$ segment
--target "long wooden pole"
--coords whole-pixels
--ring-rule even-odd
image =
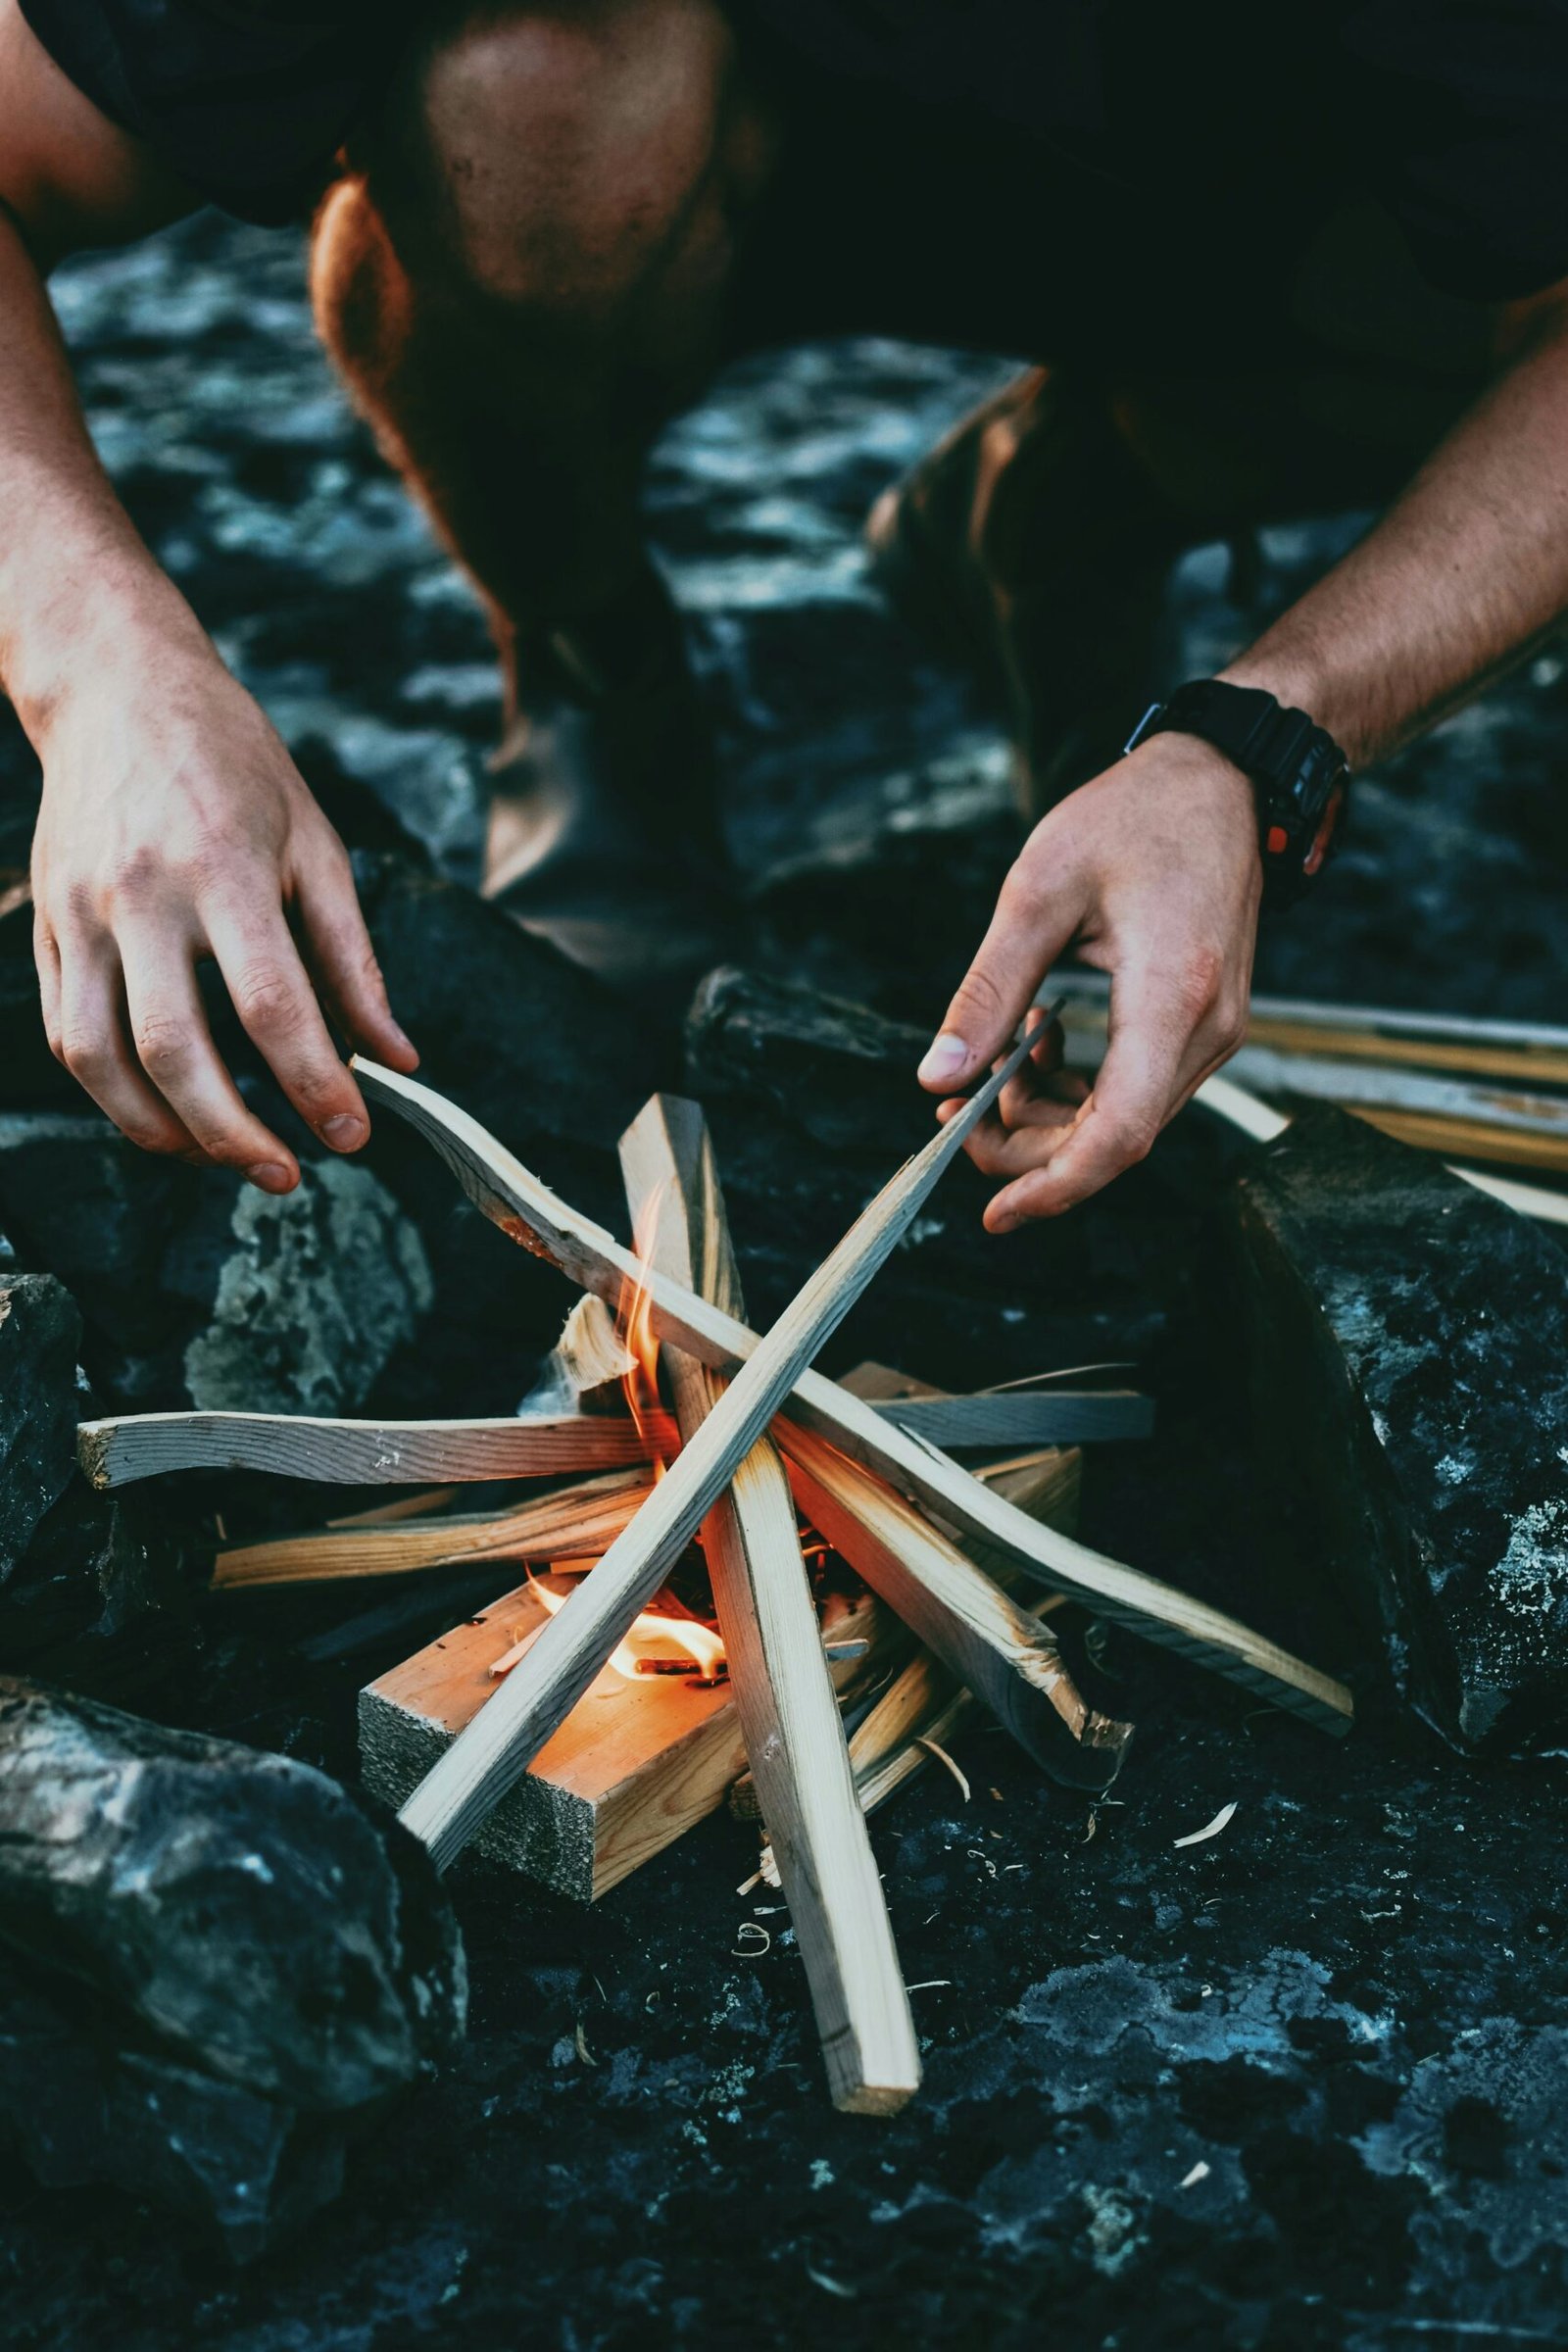
[[[745,1455],[705,1522],[703,1538],[739,1720],[813,2004],[834,2104],[846,2112],[892,2113],[907,2102],[921,2079],[918,2048],[888,1912],[847,1752],[844,1730],[802,1552],[790,1484],[776,1449],[764,1435]],[[729,1313],[745,1312],[710,1140],[697,1104],[656,1096],[621,1138],[620,1157],[634,1231],[648,1262]],[[694,1438],[725,1395],[725,1380],[691,1354],[664,1350],[676,1415],[685,1442]]]
[[[439,1869],[447,1866],[580,1697],[659,1586],[804,1371],[905,1234],[939,1178],[1033,1049],[1033,1036],[1023,1039],[957,1114],[895,1174],[807,1283],[767,1335],[747,1351],[728,1389],[622,1536],[616,1540],[491,1700],[413,1792],[400,1818],[430,1849]],[[485,1153],[498,1148],[470,1121],[466,1125],[480,1143],[478,1183],[521,1239],[523,1219],[498,1193]],[[425,1115],[447,1107],[420,1088]],[[631,1279],[643,1279],[634,1260],[628,1260]],[[676,1298],[693,1298],[682,1286],[671,1286]]]
[[[1007,1556],[1022,1571],[1162,1645],[1225,1675],[1239,1686],[1335,1734],[1349,1730],[1354,1704],[1346,1687],[1224,1613],[1032,1520],[934,1447],[922,1444],[822,1375],[803,1369],[795,1377],[790,1414],[918,1500],[941,1526],[971,1547]],[[369,1099],[402,1114],[438,1151],[474,1203],[522,1246],[554,1262],[577,1285],[612,1299],[643,1278],[637,1259],[606,1231],[563,1201],[466,1113],[420,1084],[357,1057],[353,1065]],[[733,1372],[762,1345],[744,1325],[655,1271],[645,1281],[653,1330],[720,1371]]]

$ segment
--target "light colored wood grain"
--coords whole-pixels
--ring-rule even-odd
[[[172,1470],[257,1470],[328,1483],[426,1484],[551,1476],[645,1461],[659,1432],[640,1433],[630,1417],[593,1414],[471,1421],[368,1421],[235,1412],[173,1412],[97,1419],[78,1425],[78,1460],[92,1486],[110,1489]]]
[[[1033,1047],[1023,1040],[954,1118],[883,1187],[766,1336],[749,1351],[719,1401],[683,1448],[626,1532],[618,1538],[489,1705],[439,1762],[400,1814],[443,1869],[574,1704],[674,1562],[800,1376],[908,1229],[934,1186]],[[409,1098],[414,1081],[394,1080],[394,1100],[414,1101],[450,1142],[458,1141],[441,1117],[450,1108],[424,1090]],[[488,1157],[498,1147],[469,1121],[480,1142],[480,1185],[485,1200],[499,1199]],[[365,1067],[364,1076],[378,1093],[394,1075]]]
[[[579,1482],[525,1501],[508,1512],[329,1528],[220,1550],[214,1564],[213,1588],[226,1590],[387,1576],[439,1567],[469,1567],[481,1560],[548,1562],[563,1558],[599,1556],[629,1524],[653,1488],[649,1471],[641,1466]]]
[[[1333,1734],[1349,1730],[1354,1705],[1346,1687],[1221,1611],[1031,1520],[938,1450],[915,1440],[819,1373],[802,1369],[795,1377],[790,1413],[920,1502],[972,1551],[977,1544],[1013,1560],[1022,1571],[1132,1630]],[[426,1087],[356,1056],[354,1067],[371,1100],[404,1115],[443,1157],[474,1203],[522,1246],[554,1262],[574,1282],[612,1298],[640,1274],[636,1258],[602,1228],[564,1203],[467,1114]],[[646,1286],[653,1330],[721,1371],[733,1372],[760,1347],[755,1333],[664,1277],[650,1273]]]
[[[474,1851],[577,1902],[595,1901],[721,1806],[747,1763],[732,1683],[709,1686],[678,1676],[639,1676],[631,1681],[607,1668],[476,1834]],[[372,1682],[359,1695],[361,1771],[375,1794],[399,1805],[496,1692],[493,1665],[519,1639],[540,1632],[549,1616],[537,1591],[541,1582],[560,1596],[570,1588],[553,1573],[519,1586]],[[822,1626],[824,1648],[853,1652],[829,1663],[836,1697],[848,1700],[877,1676],[906,1638],[882,1605],[866,1596]]]
[[[856,1790],[783,1463],[765,1436],[743,1458],[706,1519],[702,1538],[747,1751],[808,1981],[834,2105],[847,2112],[888,2114],[901,2108],[919,2086],[918,2048],[885,1900]],[[620,1141],[621,1165],[635,1234],[651,1264],[736,1317],[745,1309],[710,1141],[697,1104],[662,1095],[651,1101]],[[682,1439],[691,1443],[726,1393],[724,1378],[679,1348],[663,1350]]]

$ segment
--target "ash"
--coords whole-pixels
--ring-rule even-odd
[[[1406,1718],[1260,1477],[1213,1217],[1231,1148],[1189,1119],[1106,1200],[1004,1250],[977,1234],[979,1188],[961,1168],[835,1345],[829,1370],[874,1354],[956,1388],[1101,1355],[1134,1354],[1161,1408],[1153,1442],[1089,1455],[1086,1539],[1229,1605],[1356,1682],[1364,1720],[1343,1747],[1114,1633],[1084,1679],[1140,1736],[1112,1803],[1066,1796],[987,1730],[962,1748],[972,1800],[933,1771],[878,1817],[874,1833],[926,2057],[923,2094],[891,2124],[832,2114],[787,1918],[752,1875],[756,1833],[715,1820],[586,1915],[468,1863],[450,1882],[468,1946],[472,2020],[458,2062],[350,2150],[340,2200],[248,2268],[122,2190],[39,2191],[17,2158],[0,2161],[5,2338],[21,2352],[328,2352],[457,2342],[477,2347],[785,2346],[818,2327],[842,2346],[1032,2347],[1064,2328],[1088,2346],[1352,2347],[1564,2340],[1568,2100],[1565,1758],[1466,1765]],[[643,1093],[683,1074],[676,1024],[626,1045],[623,1016],[542,962],[524,971],[534,1002],[496,1001],[520,952],[467,915],[497,700],[478,610],[353,422],[312,343],[297,247],[204,219],[130,255],[75,266],[58,286],[95,431],[135,516],[354,841],[402,1017],[443,1041],[431,1073],[589,1211],[620,1223],[611,1141]],[[1011,839],[1003,747],[985,714],[900,637],[865,584],[855,533],[874,494],[1007,365],[880,343],[808,350],[740,372],[665,440],[649,484],[654,531],[688,612],[725,749],[732,841],[755,896],[758,969],[866,1004],[890,1023],[929,1021],[980,930]],[[1567,820],[1558,780],[1568,679],[1554,655],[1362,784],[1353,838],[1319,905],[1266,940],[1260,988],[1545,1020],[1560,1016]],[[24,1268],[60,1274],[83,1312],[82,1357],[101,1397],[137,1406],[184,1402],[186,1363],[243,1365],[231,1195],[120,1152],[24,1054],[0,1103],[0,1219]],[[230,1483],[128,1501],[102,1552],[142,1579],[79,1622],[17,1587],[29,1660],[90,1693],[354,1776],[353,1693],[441,1624],[329,1598],[218,1608],[187,1591],[148,1516],[236,1507]],[[503,1412],[570,1302],[564,1284],[454,1204],[445,1173],[383,1133],[367,1160],[393,1287],[378,1335],[346,1322],[328,1250],[301,1283],[267,1381],[294,1396],[334,1348],[342,1410]],[[926,1119],[891,1025],[877,1092],[859,1055],[836,1112],[816,1081],[843,1044],[824,1015],[801,1083],[749,1088],[702,1032],[683,1069],[708,1103],[756,1321],[773,1313]],[[1350,518],[1269,534],[1255,612],[1228,603],[1222,551],[1195,553],[1171,582],[1167,678],[1210,668],[1347,541]],[[0,864],[23,861],[34,782],[24,747],[6,741]],[[322,1516],[330,1498],[255,1484],[244,1499],[256,1525]],[[1221,1835],[1176,1848],[1234,1799]]]

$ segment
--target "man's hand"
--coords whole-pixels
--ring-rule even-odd
[[[1092,1090],[1050,1075],[1050,1053],[1012,1082],[966,1148],[984,1173],[1007,1180],[986,1207],[985,1226],[997,1234],[1074,1205],[1145,1154],[1161,1129],[1204,1079],[1236,1050],[1244,1035],[1261,888],[1254,798],[1249,780],[1216,751],[1193,737],[1158,735],[1064,800],[1035,828],[1004,885],[990,928],[918,1073],[931,1092],[967,1087],[1002,1051],[1054,961],[1071,947],[1111,978],[1108,1051]],[[957,1102],[944,1102],[937,1115],[952,1116]]]
[[[114,667],[73,686],[35,734],[46,780],[33,853],[35,944],[45,1023],[53,1052],[130,1139],[151,1151],[238,1168],[266,1192],[285,1193],[299,1180],[296,1157],[246,1105],[213,1044],[196,966],[215,959],[242,1023],[302,1117],[329,1150],[354,1152],[369,1134],[365,1104],[330,1037],[322,1004],[357,1046],[406,1071],[418,1057],[393,1018],[357,899],[347,856],[262,712],[194,631],[192,643],[147,649],[122,641]]]

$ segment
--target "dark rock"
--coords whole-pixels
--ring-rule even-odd
[[[0,2132],[41,2186],[68,2189],[107,2185],[180,2213],[218,2232],[231,2257],[243,2262],[266,2250],[338,2193],[343,2178],[343,2132],[334,2120],[302,2119],[296,2110],[172,2062],[151,2049],[117,2045],[74,2000],[48,1997],[29,1973],[0,1954]]]
[[[1439,1162],[1332,1108],[1308,1110],[1261,1157],[1240,1188],[1241,1221],[1259,1418],[1314,1542],[1384,1635],[1396,1686],[1447,1739],[1468,1751],[1520,1749],[1561,1739],[1568,1716],[1568,1259],[1544,1230],[1449,1174]]]
[[[688,1090],[701,1098],[709,1115],[748,1295],[759,1322],[775,1315],[903,1159],[933,1132],[933,1104],[914,1080],[927,1033],[811,988],[726,966],[704,981],[689,1011],[685,1041]],[[984,1232],[980,1217],[990,1186],[963,1159],[947,1172],[889,1267],[858,1307],[826,1360],[830,1368],[867,1354],[952,1387],[978,1386],[1094,1357],[1143,1356],[1164,1326],[1172,1285],[1190,1261],[1198,1217],[1164,1181],[1162,1153],[1129,1183],[1065,1219],[1000,1241]]]
[[[10,1578],[43,1518],[65,1491],[74,1473],[78,1403],[76,1365],[80,1343],[80,1319],[69,1292],[49,1275],[0,1275],[0,1587]]]
[[[143,1152],[101,1118],[40,1111],[0,1116],[0,1207],[24,1261],[59,1275],[81,1303],[85,1321],[84,1361],[107,1404],[122,1409],[203,1407],[342,1413],[361,1405],[393,1348],[411,1336],[431,1298],[422,1244],[369,1167],[337,1159],[308,1161],[295,1193],[266,1197],[226,1173],[194,1170]]]
[[[455,2051],[464,2030],[466,1977],[459,1933],[422,1847],[368,1801],[307,1766],[200,1734],[170,1731],[96,1704],[7,1678],[0,1683],[0,1936],[30,1959],[87,1986],[174,2064],[307,2112],[348,2111],[406,2086]]]

